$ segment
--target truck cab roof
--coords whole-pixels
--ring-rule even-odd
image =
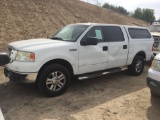
[[[137,26],[133,25],[135,26],[127,25],[113,24],[97,23],[93,23],[87,22],[89,23],[81,23],[69,24],[72,25],[82,25],[95,26],[120,26],[128,28],[140,28],[145,29],[143,28],[147,29],[148,29],[148,28],[141,26]]]

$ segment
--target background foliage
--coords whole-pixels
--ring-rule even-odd
[[[126,10],[124,7],[120,6],[115,6],[108,3],[105,3],[102,7],[107,9],[111,9],[112,10],[120,13],[126,15],[131,16],[135,18],[143,20],[147,22],[150,22],[155,20],[154,10],[152,9],[147,8],[141,9],[142,8],[137,8],[133,13]]]

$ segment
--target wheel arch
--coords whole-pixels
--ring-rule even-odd
[[[146,61],[146,56],[145,52],[141,51],[139,52],[135,55],[133,61],[132,59],[132,63],[128,66],[128,70],[131,75],[136,76],[140,75],[143,71],[144,67],[145,59]],[[137,64],[137,62],[140,60],[142,60],[141,64],[138,63],[138,65]],[[138,71],[136,70],[139,69]],[[138,68],[136,67],[138,66]]]
[[[44,64],[43,65],[38,72],[38,74],[37,78],[40,76],[38,75],[42,73],[41,72],[44,68],[45,67],[51,64],[58,64],[62,65],[68,69],[72,77],[74,74],[73,67],[72,66],[67,60],[61,59],[54,59],[49,61]]]
[[[145,59],[143,60],[146,60],[146,53],[144,51],[140,51],[135,55],[134,59],[136,56],[140,56]]]

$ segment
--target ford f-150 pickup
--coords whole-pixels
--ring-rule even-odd
[[[130,74],[136,76],[141,74],[143,70],[145,61],[150,60],[152,53],[152,45],[154,40],[150,33],[148,29],[144,27],[109,24],[87,23],[78,23],[76,24],[71,24],[66,26],[54,34],[47,38],[34,39],[18,41],[10,43],[7,47],[7,53],[10,58],[10,62],[6,65],[5,64],[4,73],[10,80],[15,82],[30,83],[34,82],[38,86],[39,90],[47,96],[51,97],[60,95],[66,91],[68,87],[69,83],[72,79],[78,79],[80,80],[93,77],[124,70],[127,68]]]

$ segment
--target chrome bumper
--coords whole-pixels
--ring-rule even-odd
[[[38,73],[23,73],[7,70],[9,69],[4,68],[4,75],[10,79],[10,81],[14,82],[23,83],[35,83],[37,78]]]

